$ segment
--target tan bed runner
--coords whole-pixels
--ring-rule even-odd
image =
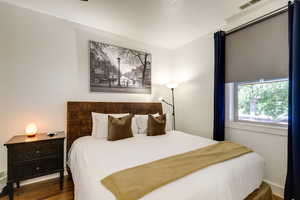
[[[226,141],[215,144],[189,152],[173,156],[128,169],[117,172],[105,178],[101,181],[104,186],[113,193],[118,200],[136,200],[153,191],[158,188],[183,177],[199,170],[215,164],[241,156],[253,151],[244,146]]]

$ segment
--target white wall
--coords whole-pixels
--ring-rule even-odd
[[[175,91],[176,114],[177,116],[176,120],[177,126],[176,128],[194,134],[212,138],[213,118],[213,108],[214,102],[213,98],[214,84],[213,76],[214,78],[213,58],[214,60],[213,35],[209,34],[199,39],[188,44],[173,52],[173,79],[181,83]]]
[[[176,111],[177,117],[176,121],[178,129],[187,132],[209,138],[213,138],[213,119],[214,63],[214,44],[213,33],[209,33],[186,45],[177,49],[173,53],[173,58],[172,62],[173,70],[173,79],[182,83],[176,90]],[[278,128],[247,126],[243,124],[238,124],[226,123],[226,139],[248,146],[263,156],[266,162],[265,171],[265,180],[270,183],[274,192],[282,197],[286,174],[287,156],[287,129]],[[225,31],[230,27],[234,27],[281,6],[288,2],[284,0],[280,0],[268,5],[268,6],[247,15],[242,15],[237,19],[232,19],[232,22],[225,27]]]
[[[9,5],[5,3],[0,3],[0,113],[0,172],[6,169],[6,149],[3,145],[8,139],[17,134],[22,134],[26,124],[33,121],[37,123],[40,132],[44,131],[65,130],[66,124],[66,101],[155,101],[159,95],[167,96],[169,91],[160,85],[169,81],[168,70],[170,59],[170,54],[167,50],[151,46],[109,33],[100,30],[96,30],[50,16]],[[139,94],[95,93],[89,93],[89,75],[88,40],[93,40],[105,42],[136,49],[148,51],[152,53],[153,66],[152,73],[153,91],[151,95]]]

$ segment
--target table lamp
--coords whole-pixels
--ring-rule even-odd
[[[30,137],[34,137],[35,136],[37,131],[37,127],[35,123],[31,123],[27,125],[25,131],[27,136]]]

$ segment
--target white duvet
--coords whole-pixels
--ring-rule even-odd
[[[162,136],[157,136],[151,137],[141,134],[131,138],[112,142],[90,136],[80,138],[73,143],[69,156],[68,163],[72,172],[75,188],[75,200],[115,200],[115,196],[101,184],[100,180],[109,175],[115,172],[163,158],[197,149],[217,142],[197,136],[175,131]],[[263,175],[264,161],[257,153],[250,153],[240,157],[211,166],[196,172],[164,186],[144,196],[141,200],[243,200],[261,184]]]

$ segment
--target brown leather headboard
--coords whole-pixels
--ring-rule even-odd
[[[92,112],[103,113],[107,114],[112,113],[122,113],[145,114],[153,114],[158,113],[162,114],[163,111],[161,103],[148,103],[126,102],[68,102],[67,105],[67,152],[68,152],[73,142],[79,137],[91,135],[92,129]]]

